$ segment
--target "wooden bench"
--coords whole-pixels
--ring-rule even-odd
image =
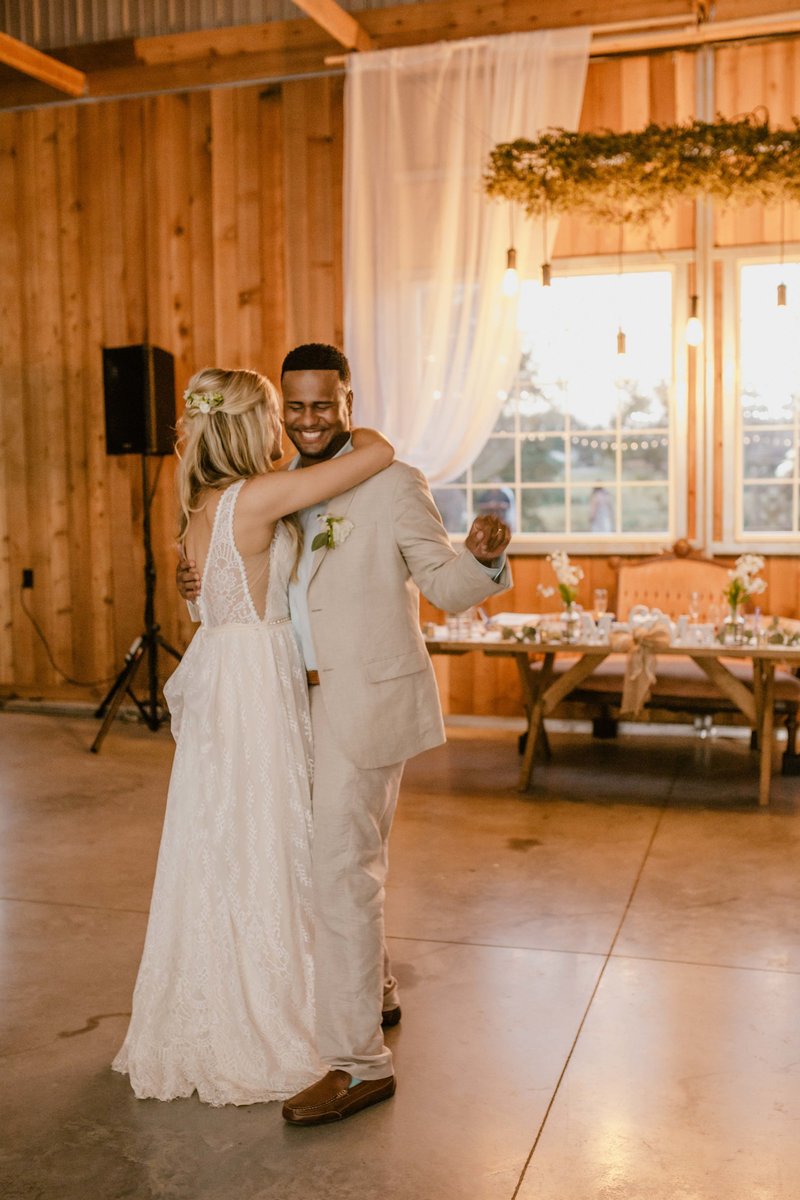
[[[722,591],[729,579],[726,567],[693,551],[680,542],[672,552],[640,562],[611,560],[617,571],[615,610],[618,620],[626,620],[632,605],[641,604],[660,609],[674,619],[688,612],[691,593],[698,593],[702,621],[713,604],[725,615]],[[682,657],[662,657],[658,661],[656,682],[639,720],[707,718],[709,722],[746,723],[737,706],[694,660]],[[579,704],[591,714],[596,737],[616,737],[627,656],[612,654],[587,678],[565,697],[564,704]],[[795,672],[780,668],[775,673],[774,716],[784,722],[787,732],[787,746],[781,767],[785,774],[800,774],[800,756],[797,752],[797,729],[800,704],[800,679]],[[730,673],[749,688],[753,689],[753,664],[726,659],[724,665]],[[555,668],[561,673],[569,664],[561,659]]]

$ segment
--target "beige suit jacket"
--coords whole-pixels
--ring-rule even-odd
[[[397,461],[381,473],[328,503],[327,512],[346,517],[354,525],[347,539],[336,548],[317,551],[308,587],[309,616],[326,712],[344,753],[360,768],[371,769],[395,763],[442,743],[445,737],[435,677],[419,626],[419,592],[444,611],[461,611],[511,586],[511,573],[507,564],[496,583],[468,551],[453,550],[422,472]]]

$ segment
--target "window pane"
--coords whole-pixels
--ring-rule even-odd
[[[766,424],[776,424],[789,422],[793,419],[794,401],[792,395],[788,392],[759,395],[755,391],[749,390],[741,394],[742,417],[744,422],[749,425],[761,423]]]
[[[556,452],[541,441],[522,444],[522,480],[565,480],[569,506],[566,533],[609,535],[617,531],[616,498],[621,480],[664,481],[638,506],[632,502],[627,506],[622,528],[644,533],[669,533],[670,495],[670,435],[673,358],[672,335],[672,274],[667,270],[556,277],[551,288],[524,285],[520,301],[521,326],[528,347],[523,365],[526,410],[520,389],[520,430],[564,429],[569,450],[564,475],[556,474]],[[545,503],[560,507],[561,493],[537,497],[522,493],[522,527],[532,532],[553,528],[552,512],[544,512]],[[617,330],[625,330],[627,354],[617,355]]]
[[[798,511],[795,494],[800,450],[800,274],[800,262],[777,264],[747,264],[740,272],[739,354],[739,396],[738,433],[741,449],[741,528],[738,533],[798,533]],[[785,305],[777,305],[779,284],[785,284]],[[760,486],[748,480],[770,480]]]
[[[576,429],[616,428],[618,415],[625,425],[641,426],[666,425],[672,376],[672,279],[669,270],[617,274],[556,276],[550,288],[525,283],[520,292],[520,324],[527,347],[527,370],[540,389],[556,386],[565,398],[568,415]],[[626,332],[627,354],[617,355],[617,330],[621,326]]]
[[[794,475],[796,454],[792,431],[756,432],[751,430],[745,433],[743,439],[743,461],[745,478],[790,478]]]
[[[590,480],[598,482],[615,481],[616,475],[616,440],[610,437],[604,438],[573,438],[571,444],[571,468],[572,478],[576,480]]]
[[[669,474],[668,440],[666,436],[648,436],[644,435],[640,438],[633,438],[622,440],[622,480],[648,481],[667,479]]]
[[[523,380],[519,395],[520,431],[533,431],[563,430],[566,423],[566,417],[564,405],[565,399],[563,389],[557,385],[547,386],[540,386],[531,379]]]
[[[624,533],[662,531],[666,532],[669,527],[669,495],[667,487],[622,487],[621,492],[622,518],[622,528]]]
[[[529,437],[521,443],[521,482],[534,483],[556,481],[563,481],[565,474],[565,450],[563,437]]]
[[[616,489],[599,486],[592,488],[576,488],[571,490],[571,503],[570,508],[572,532],[603,534],[607,535],[616,531]]]
[[[522,534],[610,537],[621,531],[669,538],[673,482],[670,474],[673,382],[672,270],[659,267],[652,270],[556,276],[550,289],[525,281],[520,291],[518,315],[524,350],[515,378],[499,396],[500,409],[493,432],[465,476],[457,500],[437,489],[437,500],[448,509],[446,523],[453,532],[462,532],[472,512],[497,512]],[[625,330],[627,354],[617,355],[617,333],[620,327]],[[634,490],[635,483],[652,484],[656,479],[659,486]],[[621,497],[633,491],[622,514]]]
[[[745,486],[743,490],[743,527],[745,531],[777,532],[792,530],[792,485],[768,485]]]
[[[474,492],[474,515],[493,515],[508,525],[512,531],[517,531],[516,504],[515,495],[512,489],[504,487],[498,487],[478,490]]]
[[[521,496],[522,516],[521,531],[540,534],[545,533],[562,533],[566,530],[565,513],[565,489],[551,488],[542,489],[523,489]]]
[[[516,427],[516,416],[518,401],[516,396],[511,395],[504,401],[495,426],[495,432],[514,432]]]
[[[473,483],[514,482],[515,476],[515,439],[510,437],[503,438],[490,438],[474,463],[472,469]]]
[[[626,380],[622,387],[624,393],[620,402],[620,424],[627,429],[658,428],[667,426],[669,418],[669,390],[665,380],[659,380],[653,383],[649,391],[641,388],[638,382]]]
[[[768,423],[792,424],[800,392],[800,263],[756,264],[744,266],[741,271],[740,304],[740,394],[742,418],[745,424]],[[787,284],[787,305],[777,305],[777,288],[780,283]]]
[[[441,515],[445,527],[449,532],[458,533],[465,533],[468,527],[467,516],[467,494],[464,488],[437,488],[432,491],[434,501]]]

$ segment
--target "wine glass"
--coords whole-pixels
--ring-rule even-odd
[[[688,612],[690,619],[693,624],[697,624],[701,614],[701,599],[699,591],[692,591],[689,596],[688,608]]]
[[[595,588],[593,594],[593,612],[596,620],[607,612],[608,598],[608,592],[606,588]]]

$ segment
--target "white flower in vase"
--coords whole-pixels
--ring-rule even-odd
[[[568,554],[564,551],[556,551],[546,557],[553,568],[556,577],[559,593],[565,605],[569,606],[574,603],[577,597],[577,589],[579,582],[584,578],[584,573],[581,567],[570,563]]]

